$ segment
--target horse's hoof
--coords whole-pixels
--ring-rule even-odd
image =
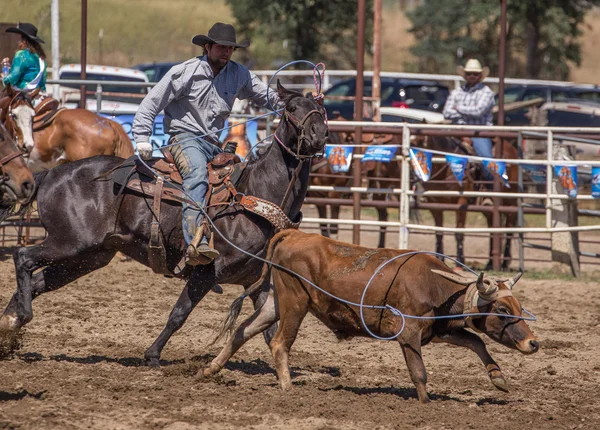
[[[156,369],[160,368],[160,365],[159,358],[150,358],[146,357],[146,364],[148,367]]]
[[[495,387],[501,391],[505,392],[509,392],[508,384],[507,383],[503,376],[496,376],[494,377],[490,377],[491,382],[493,383]]]
[[[21,348],[21,336],[18,332],[12,331],[0,330],[0,359],[5,359],[10,357],[17,351]]]

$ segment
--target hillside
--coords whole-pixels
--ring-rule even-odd
[[[205,32],[216,21],[233,22],[231,11],[223,1],[209,0],[171,0],[167,2],[156,0],[88,0],[88,62],[125,66],[131,66],[139,63],[157,61],[181,61],[200,53],[201,49],[190,43],[191,37],[196,34]],[[408,49],[414,38],[406,31],[410,26],[410,22],[398,6],[387,6],[384,14],[382,38],[382,71],[419,71],[406,68],[411,56]],[[46,48],[50,51],[50,0],[27,0],[25,10],[23,0],[3,0],[0,10],[0,22],[29,21],[39,27],[41,37],[47,41]],[[590,12],[584,28],[582,62],[581,67],[571,69],[571,79],[577,82],[600,83],[597,73],[600,62],[600,54],[596,48],[600,43],[600,12],[596,10]],[[77,0],[60,0],[61,46],[61,62],[66,63],[79,61],[80,45],[81,2]],[[273,68],[270,63],[256,55],[262,51],[257,44],[249,49],[258,68]],[[366,57],[366,67],[371,68],[371,59]],[[101,28],[104,36],[100,40],[99,35]]]

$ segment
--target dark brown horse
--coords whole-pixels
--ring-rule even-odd
[[[52,168],[60,164],[100,155],[112,155],[123,158],[127,158],[134,154],[134,150],[131,140],[119,123],[84,109],[64,109],[57,114],[52,123],[45,127],[34,131],[33,138],[35,143],[34,147],[28,147],[29,157],[29,167],[34,172]]]
[[[466,168],[466,173],[462,185],[456,180],[448,163],[432,163],[432,170],[430,180],[422,184],[426,191],[485,191],[486,189],[477,185],[481,179],[483,166],[473,163],[469,163]],[[460,155],[468,155],[466,151],[468,147],[455,139],[449,137],[427,136],[415,140],[417,146],[429,149]],[[456,228],[465,228],[467,213],[466,209],[467,205],[474,203],[473,198],[461,196],[433,196],[426,198],[428,202],[435,203],[458,204],[463,209],[456,211]],[[508,188],[503,184],[500,192],[513,192],[517,183],[518,169],[516,165],[508,165],[506,172],[513,188]],[[518,150],[509,142],[501,139],[503,159],[518,159]],[[506,269],[510,266],[511,254],[510,249],[512,234],[507,234],[503,255],[502,269]],[[456,259],[464,264],[464,234],[458,231],[455,235],[457,246]],[[432,214],[436,226],[443,227],[444,222],[443,215],[443,210],[429,209]],[[516,212],[504,214],[504,227],[514,227],[516,220]],[[443,254],[443,232],[436,232],[436,252]],[[499,198],[499,205],[516,206],[516,199]],[[488,227],[492,227],[492,213],[486,211],[482,214],[487,218]],[[485,270],[491,270],[492,244],[490,239],[490,259]],[[495,138],[497,145],[500,140]]]
[[[400,164],[395,160],[388,162],[379,162],[371,161],[361,162],[355,159],[352,163],[359,162],[361,172],[362,186],[370,188],[388,188],[396,184],[400,179]],[[347,187],[352,185],[351,173],[333,173],[329,161],[324,159],[315,164],[311,173],[311,185]],[[401,145],[401,136],[397,135],[363,134],[362,144],[373,144],[382,143],[396,145]],[[331,132],[329,145],[355,144],[354,133],[338,132]],[[327,218],[327,206],[329,206],[331,214],[330,219],[339,219],[340,206],[335,204],[316,204],[319,218]],[[312,197],[334,199],[343,198],[343,193],[333,191],[310,191],[308,195]],[[321,234],[326,237],[336,237],[338,230],[338,224],[320,224]],[[387,208],[381,207],[376,207],[379,222],[384,222],[388,220]],[[378,243],[379,248],[385,247],[385,237],[387,228],[381,225]],[[384,201],[388,198],[388,194],[373,193],[372,197],[374,201]],[[344,120],[341,116],[331,120]]]
[[[99,180],[123,162],[119,157],[97,156],[65,164],[36,175],[38,186],[37,199],[41,222],[48,234],[42,244],[18,249],[14,254],[17,282],[17,289],[0,319],[0,339],[6,346],[15,347],[14,340],[18,330],[33,319],[32,300],[42,294],[62,287],[83,276],[107,265],[118,250],[143,264],[149,265],[148,248],[154,216],[152,199],[135,193],[120,193],[120,188],[110,180]],[[285,113],[275,132],[277,140],[247,165],[236,185],[237,190],[241,195],[254,196],[282,206],[282,210],[293,221],[298,221],[308,185],[309,159],[324,148],[328,132],[322,107],[311,96],[287,90],[278,84],[280,99],[286,103]],[[218,283],[250,285],[259,278],[263,262],[246,254],[264,255],[267,243],[274,232],[273,224],[232,204],[226,208],[214,207],[208,210],[216,229],[214,244],[220,255],[213,263],[187,270],[181,275],[188,281],[172,311],[164,329],[144,355],[149,365],[158,366],[161,352],[172,335],[181,328],[189,315],[202,298]],[[166,266],[173,272],[184,254],[180,204],[163,201],[160,207],[161,218],[160,231],[166,250]],[[255,304],[260,303],[260,297],[254,296]],[[140,289],[147,285],[140,279]]]

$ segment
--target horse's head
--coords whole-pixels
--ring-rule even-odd
[[[13,204],[17,201],[24,204],[30,200],[34,193],[35,183],[33,176],[24,159],[22,151],[18,148],[16,143],[10,135],[2,123],[0,123],[0,188],[2,191],[2,200],[6,203]]]
[[[278,80],[277,85],[279,97],[285,104],[285,108],[280,125],[283,133],[278,137],[288,150],[299,158],[312,156],[322,151],[326,143],[328,136],[328,128],[325,122],[325,115],[323,107],[315,100],[312,94],[308,93],[304,96],[298,92],[285,89]]]
[[[0,107],[3,113],[0,117],[0,121],[4,123],[9,133],[16,141],[19,147],[26,148],[30,153],[34,145],[33,134],[33,120],[35,113],[32,103],[32,98],[36,95],[23,92],[15,92],[10,87],[6,87],[5,96],[0,102]]]

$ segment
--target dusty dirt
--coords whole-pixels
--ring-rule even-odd
[[[182,287],[183,282],[158,276],[135,262],[120,262],[115,259],[109,266],[62,289],[37,298],[34,303],[34,319],[24,330],[21,350],[11,358],[0,362],[0,429],[180,429],[283,428],[306,429],[420,428],[433,429],[482,428],[506,429],[523,428],[598,428],[600,424],[600,403],[597,399],[600,376],[600,285],[594,281],[520,280],[516,293],[524,306],[536,314],[539,320],[531,326],[541,342],[541,351],[529,357],[488,341],[490,351],[502,367],[511,387],[511,393],[498,392],[490,383],[480,362],[472,352],[444,345],[425,346],[424,359],[429,375],[428,390],[434,402],[426,405],[419,404],[399,347],[394,343],[363,339],[340,342],[311,316],[306,319],[291,354],[294,389],[286,395],[279,390],[268,348],[261,337],[250,341],[215,379],[200,379],[195,374],[219,349],[206,346],[230,302],[241,292],[241,286],[225,286],[224,295],[209,294],[164,350],[162,368],[156,371],[143,366],[142,355],[161,330]],[[10,256],[0,263],[0,305],[4,308],[15,287],[14,270]]]

